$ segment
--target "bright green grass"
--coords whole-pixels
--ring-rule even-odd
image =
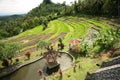
[[[68,34],[64,37],[63,43],[64,42],[66,44],[68,43],[70,39],[75,38],[79,38],[83,37],[88,34],[91,27],[88,22],[90,22],[97,26],[99,26],[103,29],[106,29],[110,27],[106,25],[100,21],[98,21],[94,19],[81,18],[79,19],[84,19],[84,21],[82,22],[78,22],[74,20],[74,18],[75,17],[70,17],[70,19],[72,18],[73,21],[72,21],[68,23],[64,21],[56,20],[51,21],[48,25],[48,27],[45,31],[41,31],[43,30],[43,27],[41,25],[34,28],[26,31],[18,35],[18,37],[27,36],[27,35],[40,34],[45,33],[46,35],[50,33],[54,33],[48,40],[52,39],[59,35],[59,34],[63,32],[66,33]],[[62,80],[84,80],[86,75],[86,72],[89,71],[94,71],[98,69],[98,68],[95,64],[99,62],[99,59],[97,62],[97,59],[86,58],[80,57],[78,58],[77,58],[75,62],[76,62],[77,65],[81,65],[82,68],[79,69],[78,66],[76,71],[74,74],[73,69],[73,67],[72,67],[67,70],[63,72],[63,76]],[[49,80],[60,80],[59,78],[59,74],[54,75],[56,76],[51,76]],[[21,50],[25,50],[27,49],[35,46],[34,44],[33,46],[29,46]],[[77,61],[81,61],[79,62],[77,64]],[[1,65],[1,61],[0,63]]]
[[[88,71],[93,72],[99,68],[99,67],[96,66],[96,62],[97,63],[100,61],[98,59],[84,58],[80,57],[79,60],[79,62],[75,65],[77,65],[76,70],[76,72],[73,72],[73,67],[72,67],[67,70],[63,72],[63,76],[62,79],[60,79],[60,78],[59,74],[57,74],[53,76],[48,77],[49,79],[49,80],[85,80],[86,74]],[[80,64],[81,68],[78,67]]]
[[[87,34],[88,34],[90,27],[90,25],[85,22],[78,23],[76,22],[69,22],[69,25],[72,26],[74,31],[69,32],[65,37],[64,40],[64,42],[68,42],[70,39],[75,38],[80,38],[86,35]]]
[[[42,31],[43,27],[42,26],[38,26],[30,30],[28,30],[18,35],[19,37],[23,36],[36,34],[43,33],[47,34],[52,33],[53,33],[55,34],[48,39],[48,40],[52,39],[56,37],[61,33],[63,33],[61,32],[67,33],[67,34],[64,39],[66,39],[63,41],[67,42],[66,41],[71,39],[72,38],[82,38],[80,37],[86,35],[86,33],[90,32],[88,30],[91,28],[89,27],[90,25],[86,23],[88,22],[75,22],[74,19],[76,19],[76,17],[69,17],[67,18],[72,18],[73,19],[73,22],[69,22],[69,24],[63,21],[58,20],[54,20],[52,21],[48,24],[48,28],[44,31]],[[99,22],[92,19],[80,18],[83,19],[92,23],[97,26],[99,26],[105,29],[105,28],[109,28],[107,26]]]
[[[101,22],[110,26],[112,26],[120,28],[120,24],[111,22],[112,21],[105,20],[101,20]]]
[[[62,32],[68,32],[69,30],[68,25],[63,22],[58,20],[53,20],[55,21],[51,21],[48,25],[48,27],[43,33],[49,34],[47,33],[57,33],[58,34]]]
[[[86,21],[84,22],[89,22],[96,26],[97,27],[99,27],[103,29],[110,29],[110,25],[109,27],[105,22],[104,24],[104,20],[98,20],[95,18],[94,17],[90,19],[91,18],[83,17],[79,17],[81,18],[75,17],[69,16],[71,17],[66,17],[64,18],[69,18],[73,20],[74,23],[74,21],[78,22],[75,20],[79,19]],[[78,21],[79,21],[80,20],[78,20]]]
[[[64,43],[67,44],[70,39],[75,38],[80,38],[80,37],[85,35],[89,32],[90,26],[90,25],[85,22],[77,23],[79,22],[69,22],[69,24],[63,21],[57,20],[53,20],[55,21],[51,21],[48,25],[48,27],[43,33],[49,34],[47,33],[54,33],[54,35],[53,36],[49,38],[49,40],[54,38],[59,35],[59,34],[63,32],[66,33],[68,34],[64,37]]]
[[[91,19],[82,17],[78,18],[80,17],[75,17],[69,16],[71,17],[63,17],[63,19],[62,17],[63,21],[59,19],[55,20],[49,22],[48,27],[47,29],[43,31],[43,27],[41,25],[34,28],[26,31],[18,35],[17,37],[28,36],[28,35],[41,34],[43,33],[47,35],[47,34],[52,33],[54,34],[48,39],[47,40],[47,41],[51,40],[55,38],[59,35],[61,34],[59,33],[66,33],[66,37],[65,35],[63,43],[64,42],[66,44],[68,44],[69,40],[73,38],[81,38],[87,35],[88,34],[91,27],[91,26],[88,22],[92,23],[94,25],[102,28],[103,29],[108,29],[109,27],[109,26],[104,24],[103,21],[104,20],[96,21],[98,20],[93,18]],[[65,18],[67,20],[65,21],[64,21]]]
[[[94,24],[95,25],[100,27],[104,29],[108,29],[111,28],[107,25],[99,21],[93,20],[86,20]]]
[[[54,38],[59,35],[59,34],[65,32],[63,33],[68,33],[74,30],[73,29],[73,28],[66,23],[63,22],[58,20],[53,20],[55,21],[51,21],[48,25],[48,27],[43,33],[47,34],[50,33],[54,33],[54,35],[49,38],[49,40]]]
[[[91,23],[97,27],[99,27],[103,29],[110,29],[110,26],[109,26],[102,22],[102,20],[98,20],[95,18],[90,19],[88,18],[79,18],[82,19]]]
[[[32,29],[26,31],[18,35],[18,37],[30,35],[36,34],[40,34],[42,32],[43,28],[41,25],[39,26],[38,26]]]

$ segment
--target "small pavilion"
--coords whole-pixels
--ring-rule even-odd
[[[60,65],[57,61],[58,56],[60,53],[56,51],[52,50],[48,50],[50,51],[44,53],[44,57],[46,61],[47,69],[46,73],[47,72],[49,74],[51,74],[53,72],[59,71],[58,70],[60,66]]]

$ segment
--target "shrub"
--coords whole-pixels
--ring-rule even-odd
[[[43,41],[39,41],[38,45],[37,43],[37,48],[41,48],[41,49],[45,47],[50,45],[51,43]]]
[[[113,49],[115,44],[118,43],[120,35],[119,31],[118,30],[114,30],[110,29],[111,30],[102,31],[98,34],[95,40],[95,44],[94,47],[98,46],[96,47],[98,48],[96,52],[101,53],[99,52],[106,51],[112,49]]]
[[[80,49],[80,53],[82,56],[86,56],[88,52],[89,48],[89,46],[87,42],[82,42],[81,46],[80,47],[81,51]]]
[[[0,43],[0,59],[3,63],[4,66],[8,66],[9,65],[9,61],[10,59],[12,64],[12,59],[17,53],[18,55],[19,50],[21,49],[21,45],[17,43]]]
[[[58,41],[59,42],[58,45],[58,50],[63,50],[64,49],[64,45],[61,38],[59,38]]]

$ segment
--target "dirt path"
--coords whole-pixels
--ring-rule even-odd
[[[98,31],[97,31],[92,28],[89,30],[89,33],[85,38],[84,40],[88,43],[90,44],[93,43],[94,39],[94,35],[97,35],[98,33]]]

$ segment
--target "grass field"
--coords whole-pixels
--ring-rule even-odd
[[[41,25],[39,26],[38,26],[32,29],[26,31],[18,35],[18,37],[26,36],[36,34],[40,34],[42,32],[43,28]]]
[[[58,43],[58,38],[62,38],[63,39],[63,43],[67,46],[65,46],[65,50],[67,50],[68,46],[69,40],[74,38],[79,39],[86,37],[88,37],[88,35],[93,35],[92,29],[93,29],[97,32],[115,27],[116,25],[116,27],[120,26],[120,25],[112,22],[108,20],[100,18],[100,19],[93,18],[81,17],[77,17],[70,16],[66,17],[63,17],[56,20],[50,21],[47,29],[43,31],[43,29],[42,25],[37,26],[34,28],[21,33],[18,35],[14,37],[6,39],[7,40],[2,40],[2,42],[17,42],[23,44],[23,49],[21,50],[27,50],[33,47],[37,47],[36,46],[40,40],[47,41],[51,41],[51,43],[56,44]],[[90,71],[94,71],[98,69],[99,67],[96,66],[97,63],[101,63],[101,60],[97,59],[93,59],[89,57],[88,58],[82,57],[78,57],[77,59],[75,55],[73,55],[75,58],[75,64],[77,65],[76,72],[73,72],[73,66],[67,70],[63,72],[63,76],[62,78],[57,74],[53,76],[48,77],[49,79],[50,80],[84,80],[87,72]],[[33,55],[35,59],[35,57],[37,55]],[[78,67],[79,65],[80,67],[80,68]],[[35,53],[34,51],[33,53]],[[1,65],[1,61],[0,63]]]
[[[62,78],[61,78],[59,73],[56,74],[56,75],[48,77],[49,79],[50,80],[85,80],[86,75],[88,71],[89,71],[93,72],[99,68],[99,67],[96,66],[97,62],[98,64],[99,62],[101,60],[88,58],[80,57],[77,62],[76,65],[77,65],[76,69],[76,73],[75,71],[74,73],[73,66],[67,70],[63,72],[63,74]],[[80,65],[80,69],[79,67]]]
[[[59,34],[63,33],[67,33],[66,34],[64,37],[64,41],[65,43],[69,40],[73,38],[81,38],[87,35],[88,33],[89,35],[89,30],[93,27],[100,30],[106,29],[110,29],[111,28],[110,25],[105,23],[105,21],[111,23],[112,25],[112,22],[105,20],[97,20],[96,18],[94,19],[95,18],[90,19],[85,17],[80,18],[76,17],[68,16],[70,17],[63,17],[56,20],[51,21],[48,25],[48,28],[46,30],[42,31],[43,27],[41,25],[34,28],[26,31],[18,35],[17,38],[20,37],[26,36],[26,37],[40,34],[43,35],[53,34],[50,36],[45,38],[47,39],[44,39],[48,41],[53,39],[56,38]]]
[[[68,46],[69,40],[74,38],[79,39],[83,38],[89,35],[94,35],[92,34],[89,34],[91,30],[91,33],[92,33],[92,32],[91,28],[92,29],[96,30],[98,32],[102,30],[104,30],[109,29],[113,27],[113,24],[117,26],[117,27],[120,26],[119,24],[114,24],[114,23],[110,21],[105,19],[100,19],[102,18],[98,19],[93,17],[92,18],[84,17],[80,17],[66,16],[68,17],[63,17],[56,20],[50,21],[48,25],[48,28],[47,29],[43,31],[43,29],[42,25],[38,26],[37,26],[34,28],[21,33],[18,35],[14,37],[9,38],[5,40],[2,41],[5,42],[17,42],[22,44],[24,49],[24,50],[29,48],[28,47],[34,46],[41,40],[50,41],[54,43],[55,44],[57,43],[58,39],[58,38],[62,38],[63,39],[63,43]]]
[[[42,26],[38,26],[32,29],[26,31],[20,34],[14,38],[12,38],[8,39],[8,42],[12,42],[14,41],[19,42],[25,45],[30,43],[34,41],[36,42],[35,39],[44,40],[48,40],[46,41],[52,40],[59,36],[60,36],[61,33],[65,33],[67,35],[62,36],[64,37],[64,43],[67,44],[66,42],[69,42],[67,41],[73,38],[80,38],[85,35],[88,34],[90,27],[87,23],[83,22],[84,23],[73,22],[69,22],[69,24],[66,22],[62,21],[58,19],[59,20],[55,20],[51,21],[48,25],[48,28],[46,30],[42,31],[43,27]],[[44,38],[42,37],[46,36],[49,35],[49,36]],[[41,39],[39,38],[37,37],[41,37]],[[32,44],[31,46],[33,46]]]

